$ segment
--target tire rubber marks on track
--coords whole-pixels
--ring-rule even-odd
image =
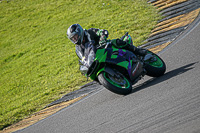
[[[199,14],[200,10],[200,1],[198,0],[151,0],[147,3],[150,3],[158,8],[158,9],[163,16],[166,16],[161,20],[160,20],[156,27],[152,32],[149,37],[146,41],[146,43],[141,46],[139,46],[150,50],[153,52],[157,53],[161,51],[167,46],[174,40],[196,19]]]

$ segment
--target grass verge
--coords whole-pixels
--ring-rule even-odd
[[[106,0],[102,1],[92,0],[67,0],[33,0],[1,0],[0,5],[0,60],[0,130],[40,110],[49,103],[59,98],[66,93],[76,90],[81,85],[86,84],[86,78],[81,75],[78,69],[78,61],[74,51],[75,49],[71,42],[66,37],[66,30],[71,24],[78,23],[87,30],[92,27],[109,30],[109,39],[120,38],[127,30],[134,40],[134,44],[138,46],[146,39],[156,24],[157,20],[161,18],[153,6],[147,4],[147,0],[128,0],[124,1],[120,0]]]

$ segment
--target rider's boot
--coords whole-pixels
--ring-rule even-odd
[[[118,40],[117,41],[118,44],[121,44],[119,43],[123,44],[124,48],[136,54],[137,55],[142,56],[144,60],[147,60],[151,58],[152,56],[152,54],[148,54],[147,50],[146,49],[138,48],[134,46],[132,40],[129,44],[124,38],[128,36],[128,32]]]
[[[114,42],[113,40],[113,45],[117,46],[115,47],[126,49],[136,54],[141,56],[145,56],[147,54],[147,50],[135,47],[134,45],[130,44],[126,41],[124,41],[120,39],[112,39],[116,41]]]
[[[145,56],[147,54],[147,50],[146,49],[138,48],[133,45],[127,45],[127,49],[130,51],[131,51],[136,54],[140,56]]]
[[[144,61],[151,59],[153,56],[152,54],[147,52],[148,50],[140,48],[138,48],[133,45],[129,45],[128,48],[129,46],[128,50],[131,51],[137,55],[142,56]]]
[[[147,50],[139,48],[138,48],[134,46],[132,40],[129,44],[126,40],[126,38],[124,41],[124,38],[128,36],[128,32],[123,36],[121,37],[119,43],[124,43],[122,44],[126,47],[123,47],[128,50],[133,52],[134,53],[141,56],[145,56],[147,54]]]
[[[117,38],[116,43],[119,47],[120,45],[124,47],[123,48],[128,50],[132,52],[137,55],[144,56],[147,54],[147,50],[135,47],[134,45],[130,44],[126,41],[120,40],[122,39],[118,39]]]
[[[123,41],[122,39],[113,39],[112,42],[113,45],[119,48],[122,48],[130,51],[137,55],[142,56],[144,58],[145,58],[147,54],[147,50],[146,49],[138,48],[133,45],[128,43],[127,41]]]

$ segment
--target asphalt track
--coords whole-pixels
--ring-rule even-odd
[[[163,52],[160,55],[166,63],[167,67],[166,74],[158,78],[146,77],[135,85],[132,93],[126,96],[118,95],[111,92],[105,89],[102,89],[96,93],[87,97],[80,101],[33,125],[17,132],[34,133],[63,133],[80,133],[84,132],[91,133],[129,133],[127,132],[136,133],[200,133],[200,25],[198,22],[197,26],[178,41],[169,47]]]

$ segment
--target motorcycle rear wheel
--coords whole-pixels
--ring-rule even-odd
[[[158,77],[164,75],[165,71],[166,71],[166,67],[165,63],[158,55],[153,53],[150,51],[148,51],[150,54],[151,52],[154,57],[155,59],[156,57],[156,61],[145,62],[145,69],[147,72],[146,76],[147,75],[153,77]]]
[[[108,73],[104,71],[102,72],[98,75],[98,79],[101,84],[107,89],[115,93],[123,95],[126,95],[132,92],[132,85],[130,81],[123,75],[120,73],[115,71],[116,73],[114,74],[118,76],[116,77],[117,76],[113,76]]]

